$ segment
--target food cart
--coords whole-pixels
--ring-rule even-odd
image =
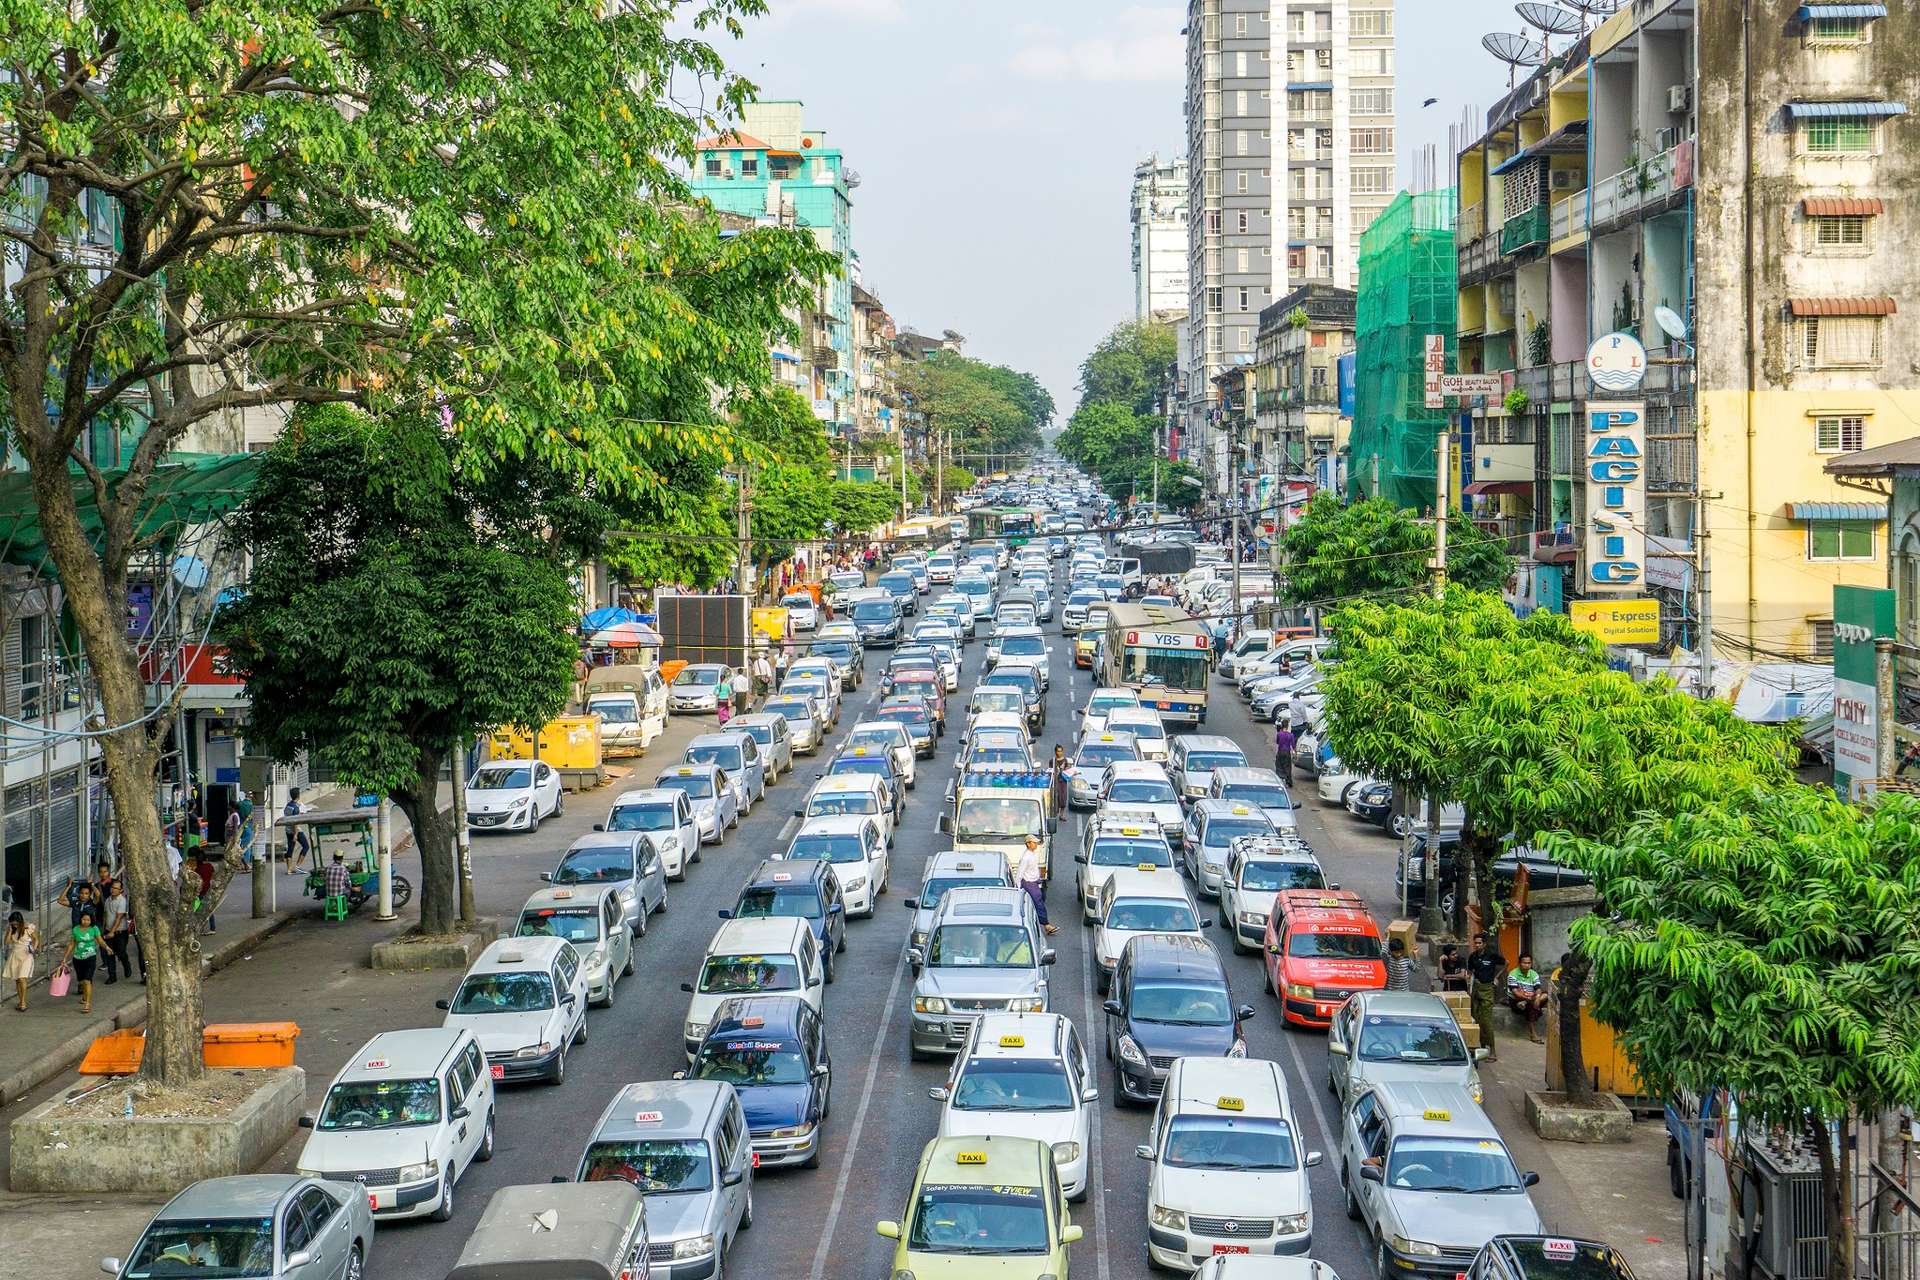
[[[378,809],[359,805],[351,808],[309,812],[279,817],[276,831],[290,835],[297,830],[306,830],[312,854],[312,865],[303,886],[303,894],[325,902],[325,870],[335,852],[341,853],[351,879],[347,905],[351,911],[378,893],[379,855],[374,830]],[[409,880],[395,872],[391,881],[392,903],[396,910],[410,902],[412,887]]]

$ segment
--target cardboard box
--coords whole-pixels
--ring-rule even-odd
[[[1465,1045],[1470,1051],[1482,1045],[1480,1026],[1470,1018],[1460,1018],[1456,1017]]]
[[[1390,944],[1393,939],[1397,938],[1401,940],[1406,955],[1411,959],[1419,954],[1417,947],[1417,921],[1409,919],[1395,919],[1387,927],[1387,940]]]

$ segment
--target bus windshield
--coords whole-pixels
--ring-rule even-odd
[[[1136,648],[1127,650],[1125,657],[1125,678],[1131,683],[1150,684],[1182,691],[1203,691],[1207,688],[1208,666],[1206,654],[1201,651],[1184,651]]]

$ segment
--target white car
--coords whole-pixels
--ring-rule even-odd
[[[916,785],[916,757],[912,741],[904,725],[892,720],[877,720],[857,722],[848,733],[841,750],[858,753],[864,751],[878,752],[883,750],[891,753],[895,773],[901,778],[905,787],[910,790]]]
[[[426,1216],[445,1222],[453,1216],[455,1184],[473,1162],[491,1160],[495,1149],[495,1078],[473,1033],[460,1029],[422,1028],[378,1033],[335,1075],[317,1114],[301,1116],[300,1127],[312,1130],[296,1162],[300,1175],[349,1184],[361,1181],[377,1221]]]
[[[1316,785],[1317,793],[1323,802],[1343,807],[1350,792],[1370,780],[1349,768],[1336,756],[1323,760]]]
[[[1083,827],[1082,846],[1073,858],[1076,864],[1076,890],[1085,923],[1097,923],[1101,893],[1108,879],[1119,869],[1175,869],[1173,853],[1147,810],[1111,809],[1103,811]]]
[[[613,886],[580,886],[547,888],[533,894],[523,906],[512,935],[519,938],[560,937],[572,943],[581,958],[590,1001],[603,1007],[613,1006],[618,978],[634,974],[633,937],[619,893]]]
[[[488,761],[477,768],[468,780],[466,796],[467,825],[470,831],[535,831],[546,818],[561,814],[563,806],[560,772],[544,761],[512,759]]]
[[[691,996],[683,1028],[683,1045],[688,1062],[694,1058],[721,1004],[736,996],[773,994],[799,997],[823,1014],[825,971],[818,944],[807,919],[783,917],[726,918],[709,942],[696,980],[680,985]]]
[[[975,1022],[944,1086],[929,1090],[933,1098],[943,1103],[937,1137],[983,1136],[1032,1138],[1050,1146],[1064,1193],[1073,1201],[1082,1201],[1088,1193],[1091,1111],[1098,1098],[1093,1068],[1071,1020],[1057,1013],[988,1013]]]
[[[808,632],[816,630],[821,620],[818,606],[811,594],[806,592],[795,592],[782,597],[781,604],[787,611],[789,621],[795,631]]]
[[[1166,761],[1169,753],[1169,738],[1159,711],[1144,707],[1116,707],[1108,714],[1102,734],[1131,734],[1140,759],[1151,762]]]
[[[1117,709],[1128,708],[1139,709],[1141,704],[1138,691],[1130,688],[1118,687],[1101,687],[1094,689],[1084,710],[1080,731],[1082,737],[1099,734],[1104,731],[1107,718],[1110,712]]]
[[[627,790],[614,799],[605,822],[594,827],[596,831],[641,831],[649,833],[659,854],[664,874],[670,879],[684,880],[690,863],[699,860],[702,835],[692,802],[686,792],[670,786]]]
[[[893,846],[895,834],[895,807],[886,780],[870,774],[851,773],[821,777],[814,783],[801,805],[795,808],[794,815],[803,819],[847,815],[870,815],[879,822],[883,838],[889,850]]]
[[[1268,923],[1279,893],[1288,889],[1331,888],[1312,849],[1291,835],[1240,837],[1231,842],[1219,892],[1221,926],[1229,930],[1236,953],[1260,951],[1265,941]]]
[[[1103,995],[1109,988],[1121,952],[1132,937],[1148,933],[1203,936],[1201,922],[1179,872],[1174,869],[1141,870],[1134,867],[1114,869],[1099,892],[1094,945],[1098,969],[1097,986]]]
[[[1163,765],[1145,761],[1117,761],[1109,765],[1099,793],[1096,818],[1105,818],[1109,809],[1125,810],[1151,819],[1149,824],[1158,830],[1171,846],[1177,847],[1184,838],[1185,811]]]
[[[453,998],[436,1002],[447,1014],[442,1026],[472,1032],[485,1052],[496,1081],[541,1077],[555,1086],[565,1081],[567,1053],[574,1043],[585,1043],[588,987],[581,956],[564,937],[508,937],[489,944],[463,978]]]
[[[889,849],[876,815],[851,814],[808,818],[801,825],[786,848],[773,856],[776,861],[821,861],[829,864],[839,885],[849,915],[873,917],[878,897],[887,891],[890,875]]]

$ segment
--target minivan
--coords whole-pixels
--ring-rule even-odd
[[[785,916],[725,920],[709,942],[696,981],[681,983],[681,991],[692,995],[682,1034],[688,1060],[697,1052],[720,1005],[732,996],[764,993],[797,995],[819,1010],[823,1008],[825,978],[820,950],[806,919]]]
[[[1217,768],[1248,767],[1249,761],[1241,748],[1231,739],[1218,735],[1188,734],[1174,737],[1170,744],[1168,761],[1169,771],[1184,800],[1191,801],[1206,796],[1209,790],[1212,772]]]
[[[979,1013],[991,1011],[1038,1012],[1047,1009],[1049,985],[1045,968],[1055,963],[1056,953],[1047,946],[1031,897],[1022,889],[996,888],[953,888],[945,894],[932,919],[925,948],[909,949],[908,960],[919,971],[913,994],[909,1048],[914,1060],[959,1051]]]
[[[1245,1039],[1240,1025],[1254,1016],[1253,1007],[1234,1003],[1224,964],[1210,943],[1200,936],[1144,934],[1131,938],[1122,950],[1104,1007],[1107,1055],[1115,1064],[1116,1097],[1121,1101],[1150,1102],[1161,1095],[1168,1071],[1176,1058],[1193,1056],[1234,1057],[1245,1055]]]

